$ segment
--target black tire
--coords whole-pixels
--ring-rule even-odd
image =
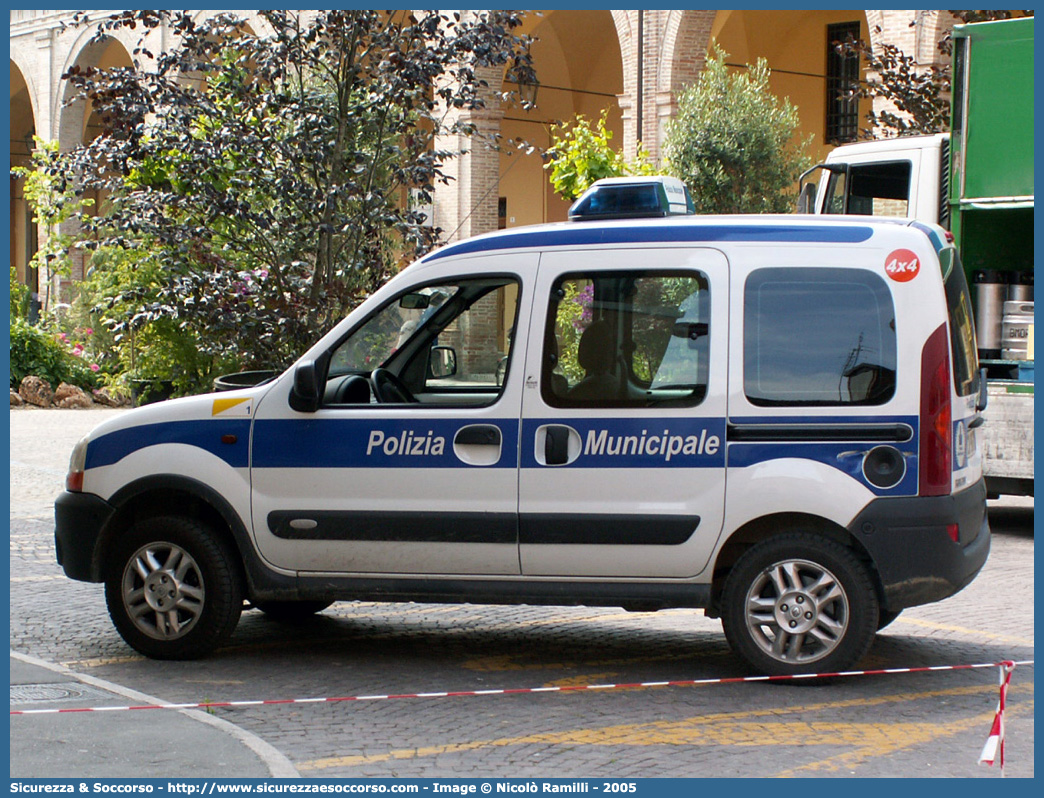
[[[877,626],[877,631],[881,631],[888,626],[900,616],[902,610],[893,612],[882,609],[879,612],[879,616]]]
[[[105,578],[105,593],[110,616],[118,632],[131,647],[150,658],[169,660],[195,659],[211,652],[230,636],[237,624],[242,610],[243,594],[239,566],[231,551],[203,524],[191,518],[169,516],[147,519],[133,526],[107,554],[110,565]]]
[[[722,602],[722,622],[730,647],[760,675],[784,675],[837,672],[849,669],[867,652],[874,638],[878,620],[878,599],[868,570],[849,548],[811,532],[788,532],[755,545],[739,559],[726,580]]]
[[[259,609],[271,619],[282,622],[297,622],[323,611],[335,602],[320,600],[299,600],[297,601],[255,601],[254,606]]]

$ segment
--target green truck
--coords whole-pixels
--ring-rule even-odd
[[[1033,496],[1033,423],[1034,371],[1033,320],[1034,102],[1033,17],[958,26],[954,29],[952,133],[861,142],[839,147],[807,175],[819,170],[819,183],[802,185],[802,210],[820,214],[859,214],[907,217],[940,224],[953,232],[972,289],[980,361],[986,372],[989,398],[981,437],[989,493]]]

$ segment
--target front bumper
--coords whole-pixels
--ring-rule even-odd
[[[972,581],[986,562],[990,547],[990,532],[987,515],[985,482],[981,480],[967,489],[951,496],[931,497],[885,498],[872,501],[849,526],[850,533],[863,544],[874,561],[883,591],[882,607],[893,613],[909,607],[938,601],[956,593]],[[958,542],[953,541],[946,527],[955,523],[959,526]]]
[[[67,576],[75,580],[95,582],[102,581],[95,564],[94,556],[101,533],[116,509],[96,495],[87,493],[74,493],[66,491],[59,496],[55,503],[55,544],[57,561],[63,568]]]

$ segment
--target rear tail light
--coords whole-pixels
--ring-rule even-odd
[[[952,471],[952,440],[950,370],[947,326],[944,322],[929,338],[922,351],[921,364],[920,433],[919,458],[919,495],[924,496],[948,495],[951,491]]]

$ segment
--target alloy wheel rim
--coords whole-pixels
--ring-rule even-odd
[[[124,570],[121,586],[121,596],[128,615],[136,628],[150,638],[167,641],[178,639],[189,633],[199,620],[204,606],[205,596],[204,581],[199,566],[187,551],[174,544],[157,542],[142,546],[129,560]]]
[[[822,565],[804,559],[788,559],[775,563],[764,569],[752,583],[745,600],[745,619],[750,636],[763,653],[780,662],[791,664],[815,662],[828,656],[840,645],[850,622],[849,601],[842,585],[835,575]]]

